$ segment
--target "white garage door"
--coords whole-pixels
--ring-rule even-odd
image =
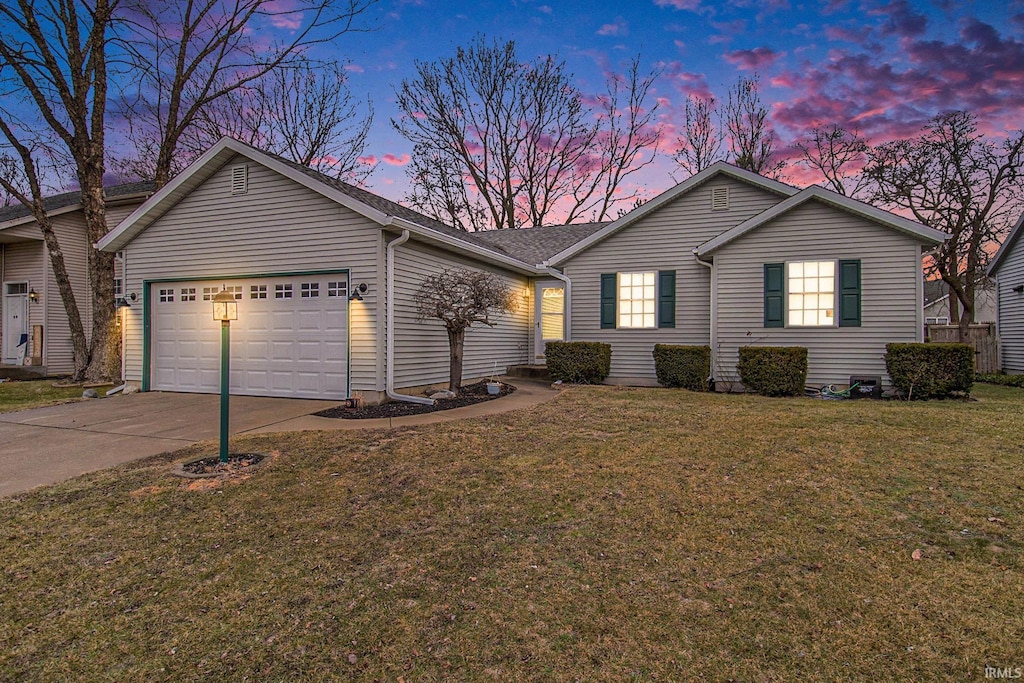
[[[344,275],[307,276],[164,283],[151,285],[152,388],[156,390],[207,393],[219,393],[220,323],[212,319],[212,297],[224,287],[233,292],[238,302],[238,320],[231,322],[231,392],[240,395],[341,399],[347,396],[347,282]]]

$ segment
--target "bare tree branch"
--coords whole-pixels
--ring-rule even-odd
[[[768,177],[779,178],[786,162],[776,158],[776,137],[768,122],[768,109],[761,101],[759,93],[760,80],[756,75],[752,78],[741,76],[729,90],[724,116],[732,163],[742,168]]]
[[[867,176],[861,172],[868,160],[868,143],[855,131],[850,131],[835,124],[824,128],[816,127],[812,129],[810,139],[795,144],[801,155],[801,163],[822,175],[827,188],[845,196],[861,197],[870,182]]]
[[[712,97],[706,99],[688,95],[685,107],[685,116],[683,133],[677,140],[678,150],[672,157],[680,167],[690,175],[694,175],[715,163],[727,157],[723,150],[725,135],[724,127],[718,113],[716,100]]]

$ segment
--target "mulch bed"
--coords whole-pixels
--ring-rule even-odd
[[[460,394],[452,399],[437,399],[433,405],[427,405],[396,401],[363,407],[359,409],[348,409],[340,406],[313,413],[322,417],[348,419],[366,419],[387,418],[421,414],[446,410],[468,406],[506,396],[514,392],[517,387],[503,382],[498,395],[492,395],[487,392],[486,380],[462,387]]]
[[[229,454],[227,462],[221,464],[218,454],[182,463],[179,470],[186,475],[199,476],[229,476],[245,474],[255,469],[262,463],[264,456],[260,454],[245,453],[241,454]]]

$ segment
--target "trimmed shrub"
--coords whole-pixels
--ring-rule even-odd
[[[885,363],[887,372],[895,389],[905,398],[926,400],[932,398],[946,398],[957,392],[968,394],[974,381],[974,361],[975,351],[971,345],[954,343],[888,343],[886,347]]]
[[[573,383],[598,383],[604,380],[610,372],[611,346],[605,343],[591,342],[546,342],[545,355],[548,372],[552,379]]]
[[[739,360],[738,369],[742,383],[749,389],[765,396],[790,396],[803,395],[806,381],[808,363],[807,359],[808,351],[806,347],[764,347],[748,346],[739,348]]]
[[[662,386],[682,388],[702,392],[708,390],[708,379],[710,375],[710,359],[711,351],[709,346],[695,346],[656,344],[653,351],[657,380]]]
[[[1017,374],[1013,375],[1005,374],[977,374],[975,378],[975,382],[987,383],[1020,388],[1024,388],[1024,375]]]

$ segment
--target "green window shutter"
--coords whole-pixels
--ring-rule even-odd
[[[784,296],[785,292],[784,281],[785,265],[781,263],[764,264],[764,327],[784,327]]]
[[[861,260],[839,260],[839,326],[861,327]]]
[[[612,329],[616,328],[617,277],[615,273],[601,274],[600,298],[601,302],[600,315],[600,327],[603,329]]]
[[[658,328],[675,328],[676,278],[676,273],[673,269],[672,271],[658,271]]]

